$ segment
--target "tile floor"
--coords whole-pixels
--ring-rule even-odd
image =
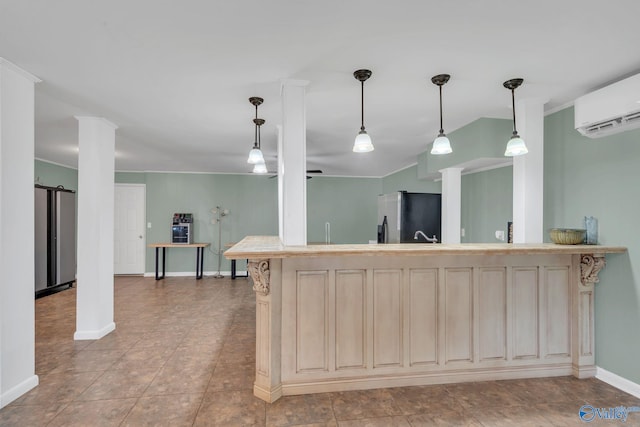
[[[98,341],[74,341],[75,319],[75,288],[36,300],[36,370],[41,384],[0,411],[0,426],[250,426],[431,426],[576,426],[585,424],[578,416],[579,409],[585,402],[599,408],[640,406],[640,400],[595,379],[579,380],[569,377],[397,388],[284,397],[272,405],[253,397],[255,309],[254,295],[247,280],[175,278],[156,281],[152,278],[118,277],[115,284],[115,331]],[[640,425],[640,413],[630,413],[625,425]],[[614,425],[620,421],[595,421],[591,425]]]

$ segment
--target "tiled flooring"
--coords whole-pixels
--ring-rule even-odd
[[[116,279],[115,302],[116,331],[97,341],[74,341],[75,321],[75,288],[36,301],[36,370],[41,384],[0,411],[0,426],[177,426],[236,425],[283,426],[302,425],[325,426],[574,426],[584,425],[577,412],[585,402],[599,408],[640,406],[640,400],[594,379],[580,380],[568,377],[399,388],[284,397],[272,405],[253,397],[255,309],[254,294],[247,280],[170,278],[157,282],[152,278],[128,277]],[[630,413],[625,425],[640,425],[640,413]],[[615,425],[621,421],[596,421],[590,425]]]

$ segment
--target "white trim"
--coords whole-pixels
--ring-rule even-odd
[[[39,83],[43,81],[34,75],[23,69],[11,62],[0,56],[0,68],[5,67],[9,69],[34,83]]]
[[[195,277],[195,271],[188,271],[186,272],[166,272],[164,277],[188,277],[190,276]],[[203,273],[203,277],[207,279],[207,276],[213,276],[218,274],[218,271],[207,271]],[[243,278],[243,276],[247,274],[247,271],[237,270],[236,272],[237,278]],[[155,272],[153,271],[151,272],[145,272],[143,277],[155,277]],[[231,277],[231,271],[221,271],[220,273],[221,275]]]
[[[502,163],[500,164],[492,165],[472,170],[465,172],[462,173],[462,175],[467,175],[475,173],[487,171],[506,167],[511,167],[514,165],[511,163]]]
[[[118,129],[118,126],[104,117],[86,116],[73,116],[79,121],[83,121],[81,120],[90,121],[98,121],[112,128],[114,131]]]
[[[33,159],[36,160],[46,163],[51,164],[62,167],[75,170],[77,171],[79,169],[76,167],[67,165],[44,159],[36,157]]]
[[[74,334],[74,340],[95,340],[99,339],[103,337],[114,330],[116,326],[114,322],[112,322],[100,330],[80,331],[76,331]]]
[[[571,101],[566,103],[549,109],[544,112],[544,116],[546,117],[550,115],[563,110],[570,107],[574,106],[574,101]]]
[[[501,168],[507,167],[511,167],[514,165],[511,163],[500,163],[502,164],[498,164],[484,167],[476,169],[470,170],[466,172],[463,171],[462,176],[474,174],[476,173],[488,171]],[[443,181],[441,177],[433,180],[434,182],[438,182]]]
[[[637,398],[640,398],[640,385],[609,371],[606,370],[600,367],[596,367],[596,378],[616,388],[632,395]]]
[[[394,174],[398,173],[414,166],[418,165],[418,163],[417,161],[412,163],[411,164],[391,172],[387,174],[380,177],[381,178],[386,178]],[[421,180],[421,178],[416,178],[419,180]],[[424,153],[420,153],[418,156],[421,154],[423,154]]]
[[[28,377],[28,378],[17,385],[8,390],[0,396],[0,408],[2,408],[37,386],[38,386],[39,382],[39,377],[35,375]]]

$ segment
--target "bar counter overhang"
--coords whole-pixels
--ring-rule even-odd
[[[472,381],[570,375],[580,378],[592,377],[596,373],[594,346],[594,289],[600,271],[605,265],[605,255],[626,252],[624,247],[592,245],[519,244],[388,244],[283,246],[277,236],[249,236],[224,253],[227,259],[247,259],[256,294],[256,377],[253,394],[270,403],[284,395]]]

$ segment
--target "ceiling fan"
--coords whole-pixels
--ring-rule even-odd
[[[316,169],[310,169],[306,170],[307,175],[308,174],[322,174],[323,172],[322,170]],[[270,179],[273,178],[277,177],[277,174],[269,177]],[[307,179],[311,179],[313,177],[308,175],[306,177]],[[272,172],[270,173],[275,173],[273,172]]]

